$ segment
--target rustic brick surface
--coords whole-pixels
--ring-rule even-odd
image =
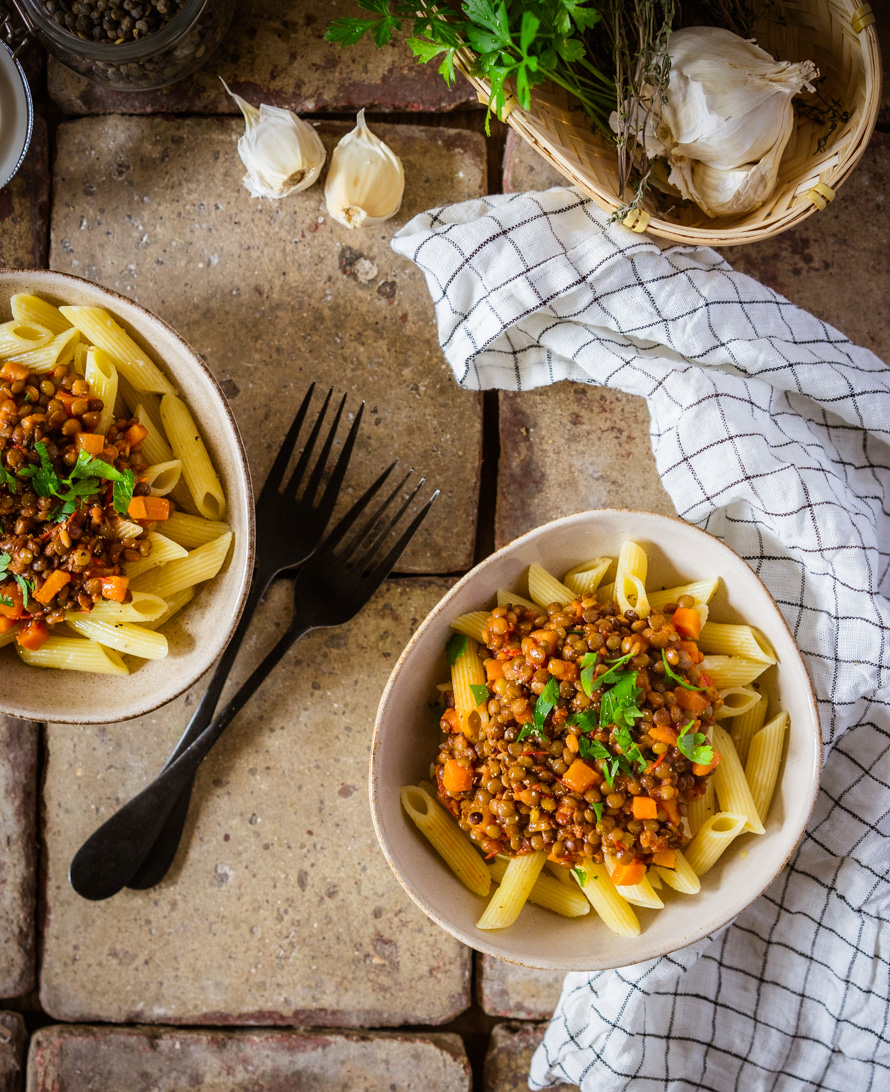
[[[448,1034],[415,1035],[388,1033],[342,1034],[320,1031],[201,1032],[140,1027],[121,1029],[76,1026],[41,1028],[32,1040],[28,1064],[28,1092],[178,1092],[189,1087],[208,1092],[411,1092],[421,1074],[424,1087],[434,1092],[470,1092],[470,1066],[459,1036]]]
[[[404,571],[449,572],[468,567],[472,561],[481,452],[481,396],[458,390],[439,348],[431,301],[420,271],[389,248],[393,233],[413,215],[440,202],[481,194],[485,176],[485,148],[480,135],[439,128],[375,126],[405,162],[406,196],[398,217],[365,229],[347,230],[327,215],[321,183],[277,203],[252,199],[239,183],[243,170],[234,145],[243,125],[235,119],[173,120],[99,117],[67,123],[58,130],[52,232],[51,267],[98,281],[140,301],[173,325],[209,363],[227,394],[243,434],[255,482],[261,484],[310,379],[350,392],[353,411],[364,397],[367,410],[343,496],[344,507],[397,455],[442,489],[442,496],[399,566]],[[349,126],[332,122],[319,128],[329,150]]]
[[[36,816],[38,725],[0,715],[0,997],[19,996],[34,986],[35,955],[36,833]]]
[[[187,720],[196,692],[141,720],[99,727],[48,726],[43,810],[46,872],[40,997],[46,1011],[56,1019],[119,1022],[368,1026],[446,1022],[469,1005],[470,953],[417,910],[392,875],[377,846],[368,810],[367,775],[371,732],[377,702],[392,666],[414,629],[450,585],[443,579],[415,578],[388,582],[350,626],[309,635],[295,646],[201,767],[183,851],[163,885],[146,892],[125,891],[104,903],[87,903],[67,883],[68,864],[83,839],[159,770]],[[287,623],[290,585],[278,583],[257,619],[229,687],[241,684]]]
[[[19,172],[0,192],[0,267],[46,267],[49,213],[49,167],[47,127],[43,118],[38,114],[35,118],[30,148]]]
[[[483,1092],[526,1092],[528,1085],[528,1074],[532,1056],[543,1036],[547,1024],[506,1023],[498,1025],[493,1029],[484,1069]],[[577,1086],[566,1084],[553,1086],[563,1092],[577,1092]]]
[[[890,126],[890,5],[884,2],[879,2],[872,5],[876,18],[876,26],[882,55],[883,69],[881,108],[877,125],[885,130]]]
[[[17,1013],[0,1011],[0,1092],[24,1092],[24,1064],[27,1035],[23,1017]]]
[[[65,112],[73,114],[112,113],[140,114],[162,112],[212,114],[237,112],[237,106],[226,96],[218,78],[223,75],[232,90],[255,103],[264,102],[304,112],[342,111],[362,108],[407,111],[441,111],[476,100],[475,93],[462,77],[449,89],[437,72],[437,64],[418,65],[401,35],[380,51],[368,40],[342,50],[323,39],[328,23],[343,15],[363,15],[354,0],[239,0],[230,30],[217,51],[197,73],[169,87],[149,92],[120,92],[92,84],[50,60],[47,80],[51,96]]]
[[[487,1015],[526,1020],[545,1020],[550,1018],[557,1004],[565,975],[561,972],[557,972],[527,968],[488,955],[478,955],[477,960],[477,991],[479,1003]]]

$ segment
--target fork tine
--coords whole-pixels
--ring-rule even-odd
[[[362,401],[325,489],[317,509],[317,514],[321,522],[322,528],[326,526],[335,505],[351,456],[365,407],[366,402]]]
[[[426,478],[421,478],[413,490],[407,497],[388,523],[373,539],[359,560],[352,563],[353,567],[364,571],[370,564],[378,549],[388,537],[390,533],[399,522],[404,514],[408,509],[425,482]]]
[[[348,564],[361,547],[365,544],[386,511],[403,489],[408,480],[414,472],[412,468],[381,503],[373,514],[369,516],[362,527],[356,531],[342,551],[338,556],[338,560],[344,564]],[[379,541],[379,536],[375,535],[374,541]]]
[[[334,419],[303,494],[303,498],[306,503],[314,505],[315,499],[340,422],[345,404],[347,394],[343,394],[336,411]],[[284,490],[288,495],[295,495],[301,480],[296,476],[300,468],[299,463]],[[310,440],[314,442],[315,432]],[[329,395],[333,394],[332,388]]]
[[[288,480],[285,490],[289,494],[295,494],[300,484],[319,434],[333,394],[333,388],[329,388],[320,412],[317,417],[309,437],[304,446],[293,472]]]
[[[372,589],[379,585],[391,572],[396,562],[410,542],[441,492],[437,489],[414,518],[406,530],[389,551],[364,578]]]
[[[334,528],[329,532],[323,544],[329,552],[333,552],[335,548],[343,539],[364,510],[385,482],[398,463],[399,459],[395,459],[381,474],[341,518]]]
[[[265,495],[266,490],[278,492],[311,401],[316,385],[313,381],[306,393],[280,448],[276,456],[260,495]]]

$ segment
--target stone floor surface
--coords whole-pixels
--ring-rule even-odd
[[[506,1017],[519,1020],[548,1020],[558,1002],[564,978],[563,973],[524,967],[486,955],[478,955],[476,985],[479,1003],[486,1014],[497,1017]]]
[[[0,1011],[0,1092],[24,1092],[25,1055],[27,1044],[27,1033],[24,1019],[19,1013]]]
[[[419,1075],[425,1088],[439,1092],[471,1092],[470,1064],[459,1036],[450,1034],[357,1033],[254,1031],[178,1031],[136,1027],[121,1029],[68,1025],[43,1028],[33,1037],[29,1051],[27,1092],[116,1092],[120,1089],[144,1089],[153,1092],[180,1092],[189,1087],[205,1092],[411,1092],[418,1088]]]
[[[4,756],[0,768],[0,998],[18,997],[34,988],[36,949],[35,912],[37,847],[37,791],[38,725],[0,715],[0,755]]]
[[[526,1092],[528,1085],[528,1075],[532,1057],[544,1034],[546,1024],[520,1023],[503,1023],[493,1029],[484,1067],[483,1092]],[[559,1084],[559,1092],[577,1092],[577,1086],[566,1084]]]

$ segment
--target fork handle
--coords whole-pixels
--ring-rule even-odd
[[[114,814],[84,842],[72,861],[68,879],[76,892],[93,901],[109,898],[126,886],[160,834],[181,793],[190,785],[199,765],[230,723],[295,642],[316,626],[302,624],[295,617],[287,631],[210,725],[144,789]]]
[[[261,600],[275,576],[275,572],[261,572],[258,567],[254,572],[246,604],[238,627],[221,658],[200,703],[167,761],[167,767],[194,742],[211,721],[231,667],[240,649],[241,641],[249,626]],[[163,880],[173,863],[180,844],[190,804],[192,784],[187,783],[177,798],[157,838],[127,884],[131,889],[144,890],[155,886]]]

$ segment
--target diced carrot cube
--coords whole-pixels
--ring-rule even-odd
[[[135,447],[143,441],[148,435],[148,429],[140,423],[136,423],[129,428],[125,434],[125,438],[131,447]]]
[[[0,615],[0,635],[5,634],[17,624],[16,621],[3,615]]]
[[[129,578],[125,576],[109,576],[101,578],[102,597],[109,600],[121,603],[125,600],[128,588]]]
[[[674,692],[674,697],[677,704],[682,708],[695,715],[701,714],[711,703],[711,699],[705,694],[698,692],[688,690],[682,687],[678,687]]]
[[[668,818],[671,823],[678,827],[681,822],[681,817],[676,799],[672,798],[671,799],[658,801],[658,807],[663,809]]]
[[[658,866],[672,869],[676,867],[676,852],[672,849],[661,851],[653,854],[652,863]]]
[[[0,376],[9,382],[24,381],[28,379],[30,375],[30,369],[25,365],[13,360],[7,360],[0,369]]]
[[[128,509],[128,514],[132,519],[154,521],[165,520],[169,518],[171,509],[171,502],[165,497],[139,496],[131,499]]]
[[[486,671],[487,681],[491,683],[504,676],[504,672],[503,667],[503,663],[495,658],[484,660],[484,666]]]
[[[599,778],[597,772],[582,759],[576,759],[562,776],[562,781],[578,794],[583,795]]]
[[[616,886],[632,886],[640,883],[645,876],[647,870],[645,863],[639,860],[635,860],[625,865],[617,864],[612,874],[611,879]]]
[[[23,602],[23,598],[21,590],[15,582],[11,581],[0,588],[0,616],[15,620],[20,619],[24,611]],[[12,605],[2,602],[2,600],[12,601]]]
[[[678,607],[672,617],[672,623],[678,634],[682,637],[698,641],[701,631],[701,618],[697,611],[693,608]]]
[[[76,435],[76,447],[79,452],[82,451],[94,457],[99,456],[105,449],[106,438],[103,434],[80,431]]]
[[[639,796],[634,796],[632,803],[632,809],[634,818],[640,820],[657,819],[657,804],[655,800],[649,797]]]
[[[713,760],[710,764],[694,763],[692,767],[693,774],[697,776],[706,776],[714,770],[721,760],[721,756],[715,750]]]
[[[704,659],[704,655],[699,648],[695,641],[681,640],[680,644],[683,649],[690,657],[693,664],[698,664]]]
[[[470,768],[462,766],[457,760],[451,759],[444,764],[443,777],[443,785],[448,793],[459,793],[467,791],[473,786],[473,772]]]
[[[46,605],[70,582],[71,578],[70,574],[60,569],[54,569],[40,587],[34,594],[34,599],[44,605]]]
[[[655,740],[670,745],[675,745],[678,737],[678,731],[671,727],[666,725],[653,725],[647,728],[647,732],[650,737]]]
[[[27,650],[34,651],[38,650],[49,639],[49,631],[47,626],[43,623],[39,621],[32,621],[16,636],[16,640],[19,645]]]

